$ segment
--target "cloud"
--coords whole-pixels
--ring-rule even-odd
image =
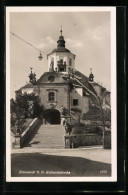
[[[104,25],[100,26],[99,26],[92,30],[93,29],[90,30],[89,28],[86,32],[86,35],[87,39],[91,40],[90,39],[92,40],[99,41],[104,39],[108,37],[109,35],[110,37],[110,34],[109,29],[107,25],[105,26],[106,25],[102,26]]]
[[[47,38],[46,36],[46,41],[51,44],[53,44],[57,42],[51,38],[53,37],[48,36]]]
[[[41,43],[37,45],[37,48],[41,49],[48,48],[50,43],[50,45],[52,45],[56,44],[56,41],[50,36],[49,36],[45,37],[45,38],[41,40]]]
[[[77,40],[73,40],[69,38],[67,38],[66,41],[66,46],[70,47],[71,48],[75,47],[76,48],[77,47],[78,48],[82,46],[83,45],[82,42],[81,42]]]
[[[56,42],[51,36],[48,36],[42,39],[40,44],[37,45],[37,48],[42,49],[46,49],[50,47],[51,44],[53,48],[54,44],[56,46],[57,43]],[[77,40],[73,40],[69,38],[68,38],[64,41],[66,41],[66,47],[72,48],[75,47],[73,48],[78,48],[82,46],[83,45],[82,42],[81,42]]]

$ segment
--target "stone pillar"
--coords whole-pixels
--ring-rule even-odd
[[[67,104],[69,111],[69,116],[70,114],[70,91],[68,87],[67,95],[67,99],[68,105]]]
[[[67,108],[70,112],[70,93],[69,88],[64,88],[65,93],[65,97],[67,106]],[[70,116],[70,113],[69,114]]]
[[[70,148],[70,137],[65,137],[65,148]]]
[[[21,148],[21,136],[18,134],[16,134],[14,138],[15,142],[14,140],[14,148],[16,149]]]

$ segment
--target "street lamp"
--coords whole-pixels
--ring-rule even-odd
[[[38,58],[40,59],[38,60],[42,60],[43,59],[41,51],[40,54]]]

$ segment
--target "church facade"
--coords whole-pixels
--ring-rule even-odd
[[[76,55],[72,53],[65,46],[65,42],[61,29],[61,34],[57,43],[57,48],[47,55],[48,65],[48,69],[40,78],[36,80],[36,74],[31,71],[29,78],[29,83],[28,83],[15,92],[17,97],[19,93],[32,93],[32,91],[36,95],[40,97],[41,101],[45,108],[44,117],[44,124],[58,124],[62,123],[65,118],[70,121],[71,119],[71,110],[74,108],[81,110],[82,116],[83,116],[82,121],[86,121],[86,117],[95,104],[95,98],[100,95],[104,90],[106,91],[106,95],[104,100],[104,104],[110,106],[110,92],[106,90],[105,88],[94,82],[94,76],[91,71],[90,75],[88,77],[82,74],[82,73],[75,69],[75,61]],[[64,114],[64,110],[67,112]]]

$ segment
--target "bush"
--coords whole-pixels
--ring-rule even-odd
[[[25,93],[26,94],[19,94],[15,102],[12,98],[10,102],[11,108],[11,112],[12,116],[14,113],[18,119],[21,118],[30,118],[41,117],[39,116],[43,115],[44,107],[41,103],[41,102],[40,98],[33,93],[29,94]],[[13,115],[12,118],[12,123],[14,122],[13,119]]]
[[[65,129],[66,133],[67,133],[71,134],[72,130],[72,126],[69,124],[68,123],[65,127]]]
[[[85,125],[81,123],[79,124],[72,125],[72,133],[75,134],[82,134],[84,130],[85,126]]]
[[[23,132],[29,125],[32,121],[33,119],[28,118],[26,119],[20,119],[18,122],[18,129],[17,130],[19,134],[22,134]],[[11,132],[15,133],[13,134],[18,133],[16,131],[15,124],[13,125],[11,125]]]
[[[87,125],[80,123],[81,124],[73,125],[72,128],[72,133],[75,134],[88,134],[90,133],[93,134],[91,133],[96,134],[102,134],[102,130],[103,132],[102,127],[100,127],[93,125]]]

